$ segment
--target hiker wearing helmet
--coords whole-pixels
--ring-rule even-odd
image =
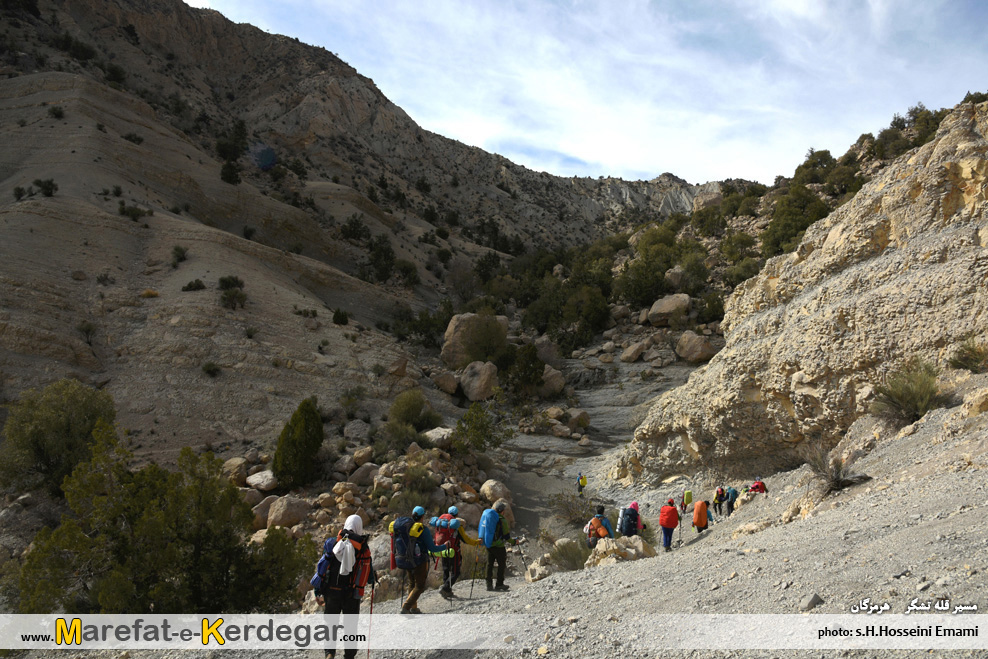
[[[452,587],[460,576],[462,562],[461,541],[474,546],[479,544],[478,539],[471,538],[465,531],[463,521],[457,518],[458,510],[456,506],[451,506],[445,514],[433,519],[429,524],[436,528],[435,543],[439,545],[448,543],[452,550],[453,556],[445,556],[441,558],[443,569],[443,585],[439,593],[448,600],[455,597],[452,591]]]
[[[679,514],[674,499],[670,498],[667,502],[660,510],[660,524],[663,534],[663,545],[666,552],[671,551],[671,544],[673,532],[678,526],[680,521]]]
[[[694,504],[693,519],[693,527],[696,529],[697,533],[701,533],[707,529],[709,521],[714,521],[709,510],[709,502],[705,500],[703,501],[699,501]]]
[[[727,496],[724,487],[718,487],[715,492],[713,500],[713,506],[718,515],[722,515],[722,505],[726,500]]]
[[[351,515],[346,520],[343,528],[338,535],[326,539],[323,552],[311,581],[318,605],[323,606],[325,615],[355,616],[359,613],[360,601],[369,580],[373,585],[377,581],[367,540],[368,536],[363,534],[362,518],[357,515]],[[357,653],[357,647],[345,647],[344,654],[345,659],[353,659]],[[336,647],[327,648],[327,658],[335,657]]]
[[[498,500],[492,509],[488,509],[482,516],[478,537],[483,540],[488,552],[488,557],[486,573],[487,591],[506,591],[510,588],[504,583],[507,553],[506,544],[517,545],[517,540],[510,538],[510,524],[503,514],[506,510],[507,506],[503,500]],[[493,579],[495,561],[498,564],[496,587]]]
[[[413,510],[411,517],[399,518],[392,523],[392,553],[397,567],[404,569],[410,578],[412,588],[401,610],[402,614],[415,614],[422,613],[417,606],[418,599],[425,590],[429,569],[428,554],[433,553],[442,553],[448,547],[438,546],[433,542],[432,534],[423,521],[426,511],[422,506],[416,506]]]
[[[594,517],[585,525],[584,530],[588,547],[593,549],[601,538],[613,538],[614,534],[613,529],[608,518],[604,514],[605,507],[599,504],[596,508]]]

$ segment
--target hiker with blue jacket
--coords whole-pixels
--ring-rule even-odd
[[[368,536],[363,534],[362,518],[357,515],[351,515],[346,519],[343,530],[336,536],[327,538],[324,544],[324,552],[317,565],[315,574],[310,582],[313,586],[317,603],[323,607],[326,615],[344,615],[344,626],[349,627],[356,623],[354,618],[346,619],[359,613],[360,603],[367,583],[376,584],[377,580],[368,543]],[[357,653],[357,647],[345,647],[344,654],[345,659],[353,659]],[[326,658],[331,659],[335,656],[335,647],[327,648]]]
[[[504,501],[498,500],[492,509],[485,511],[478,534],[488,551],[488,557],[486,573],[487,591],[509,591],[509,586],[504,583],[507,557],[506,544],[518,545],[518,541],[510,537],[510,524],[503,514],[507,507]],[[498,562],[496,586],[493,580],[495,562]]]
[[[440,546],[434,545],[432,533],[423,521],[426,511],[422,506],[416,506],[413,510],[411,518],[400,518],[392,524],[392,535],[407,548],[397,556],[397,567],[405,570],[410,578],[412,588],[401,609],[401,614],[417,614],[422,613],[417,604],[419,598],[425,590],[429,571],[429,553],[443,555],[448,545]],[[409,519],[408,529],[398,523]]]

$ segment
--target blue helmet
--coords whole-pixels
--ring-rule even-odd
[[[417,506],[413,509],[412,514],[413,518],[421,518],[426,514],[426,510],[421,506]]]
[[[450,506],[447,512],[451,515],[455,516],[458,515],[458,508],[455,506]]]

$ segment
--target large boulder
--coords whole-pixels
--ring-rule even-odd
[[[646,348],[646,344],[643,340],[632,344],[622,352],[620,358],[622,362],[629,363],[636,362],[643,354]]]
[[[538,394],[541,398],[550,399],[555,397],[562,393],[566,385],[566,379],[562,372],[554,368],[548,364],[545,364],[542,377],[542,384],[538,390]]]
[[[648,313],[648,320],[654,326],[667,326],[679,319],[685,318],[689,314],[691,306],[691,301],[689,295],[683,294],[674,294],[662,298],[658,300],[653,304]]]
[[[452,443],[451,437],[453,432],[453,429],[442,427],[434,428],[423,433],[426,438],[436,447],[444,450],[449,449]]]
[[[720,350],[709,337],[698,335],[691,331],[685,331],[676,345],[676,353],[683,359],[691,363],[700,363],[708,361]]]
[[[352,456],[357,467],[359,467],[370,461],[373,456],[374,448],[369,446],[367,446],[356,450]]]
[[[271,470],[262,470],[246,478],[246,485],[263,492],[271,491],[278,487],[278,481]]]
[[[639,536],[621,537],[616,539],[608,538],[602,538],[598,542],[585,563],[585,567],[614,564],[618,562],[635,560],[656,556],[655,550]]]
[[[451,395],[455,394],[460,383],[458,378],[454,373],[447,371],[443,371],[445,372],[433,374],[431,378],[439,390]]]
[[[561,362],[558,347],[547,335],[541,335],[534,342],[536,349],[538,358],[544,363],[555,368],[560,368]]]
[[[511,500],[512,496],[508,487],[503,483],[497,480],[490,479],[482,484],[479,494],[482,498],[492,504],[501,499]]]
[[[343,454],[335,463],[332,471],[347,475],[351,473],[358,468],[353,456],[349,454]]]
[[[726,301],[722,325],[727,345],[686,383],[660,396],[638,429],[621,465],[632,479],[653,482],[670,475],[710,470],[749,474],[788,468],[804,460],[808,444],[822,441],[830,449],[868,411],[877,384],[913,356],[940,363],[969,336],[983,336],[988,323],[988,305],[983,304],[988,236],[985,217],[988,156],[988,104],[961,104],[943,119],[933,139],[883,167],[852,199],[807,228],[795,251],[769,259],[758,274],[739,285]]]
[[[452,368],[461,368],[468,363],[470,359],[467,348],[471,336],[476,332],[482,331],[487,324],[492,322],[491,317],[472,313],[454,315],[451,319],[444,335],[444,341],[441,353],[441,360]],[[508,318],[504,316],[496,316],[494,319],[501,327],[506,337],[508,329]]]
[[[498,385],[497,366],[490,362],[481,362],[477,361],[469,364],[464,370],[460,377],[462,389],[467,399],[474,402],[488,399],[494,394],[494,390]]]
[[[307,501],[290,495],[279,498],[271,504],[267,516],[267,526],[272,527],[276,526],[289,527],[293,526],[301,521],[305,520],[312,507]]]
[[[371,485],[379,472],[381,466],[368,462],[359,467],[350,475],[349,482],[359,486],[364,486]]]
[[[482,506],[476,503],[463,502],[457,504],[459,517],[462,518],[469,528],[475,529],[479,527],[480,520],[484,509]]]
[[[267,528],[268,513],[271,507],[279,498],[277,495],[269,495],[251,509],[254,515],[253,529],[257,530]]]
[[[221,469],[221,474],[235,485],[241,487],[246,485],[248,470],[248,462],[245,458],[240,457],[227,460],[223,465]]]

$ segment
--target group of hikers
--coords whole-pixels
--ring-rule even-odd
[[[462,565],[462,543],[474,546],[482,545],[487,549],[486,581],[487,591],[509,591],[505,580],[507,545],[517,545],[519,540],[511,537],[510,523],[505,515],[507,505],[502,499],[481,514],[477,538],[472,538],[466,531],[456,506],[449,507],[447,512],[426,522],[426,509],[417,505],[410,515],[397,518],[389,527],[391,539],[390,568],[403,570],[402,586],[407,576],[412,587],[401,607],[401,614],[421,614],[417,601],[425,591],[430,567],[430,556],[443,570],[443,581],[440,593],[445,599],[454,599],[453,586],[460,577]],[[361,517],[355,514],[348,516],[340,533],[325,540],[322,554],[311,581],[317,601],[327,615],[358,614],[367,584],[371,584],[371,613],[373,613],[373,590],[378,580]],[[684,489],[678,505],[671,497],[661,509],[659,517],[665,551],[671,551],[672,535],[689,506],[693,505],[693,526],[700,534],[713,519],[708,501],[693,501],[691,491]],[[597,505],[594,515],[584,528],[588,546],[593,548],[601,538],[614,537],[614,529],[602,505]],[[618,531],[627,536],[639,535],[647,526],[641,518],[638,502],[633,502],[618,512]],[[726,503],[728,516],[732,513],[740,493],[732,487],[718,487],[713,498],[715,511],[721,515],[721,506]],[[764,483],[759,477],[751,486],[742,488],[742,492],[768,493]],[[581,473],[577,482],[579,497],[588,483]],[[347,647],[343,655],[348,659],[356,656],[356,648]],[[327,658],[335,657],[335,648],[328,648]]]
[[[699,534],[706,530],[713,519],[710,500],[694,501],[692,491],[684,488],[677,506],[676,500],[670,497],[660,510],[659,522],[663,536],[662,541],[665,552],[671,551],[673,531],[681,527],[682,518],[692,505],[692,528]],[[749,486],[743,486],[740,492],[732,486],[716,488],[713,498],[713,509],[719,515],[724,515],[723,510],[726,503],[726,517],[733,513],[738,498],[744,493],[767,494],[768,490],[763,480],[759,477]],[[614,538],[615,534],[611,522],[605,514],[605,507],[599,504],[595,510],[595,514],[584,527],[587,546],[593,549],[601,538]],[[638,502],[633,502],[626,508],[620,508],[618,516],[618,532],[625,536],[637,535],[648,526],[642,521]],[[587,478],[581,473],[577,481],[578,496],[582,497]]]

